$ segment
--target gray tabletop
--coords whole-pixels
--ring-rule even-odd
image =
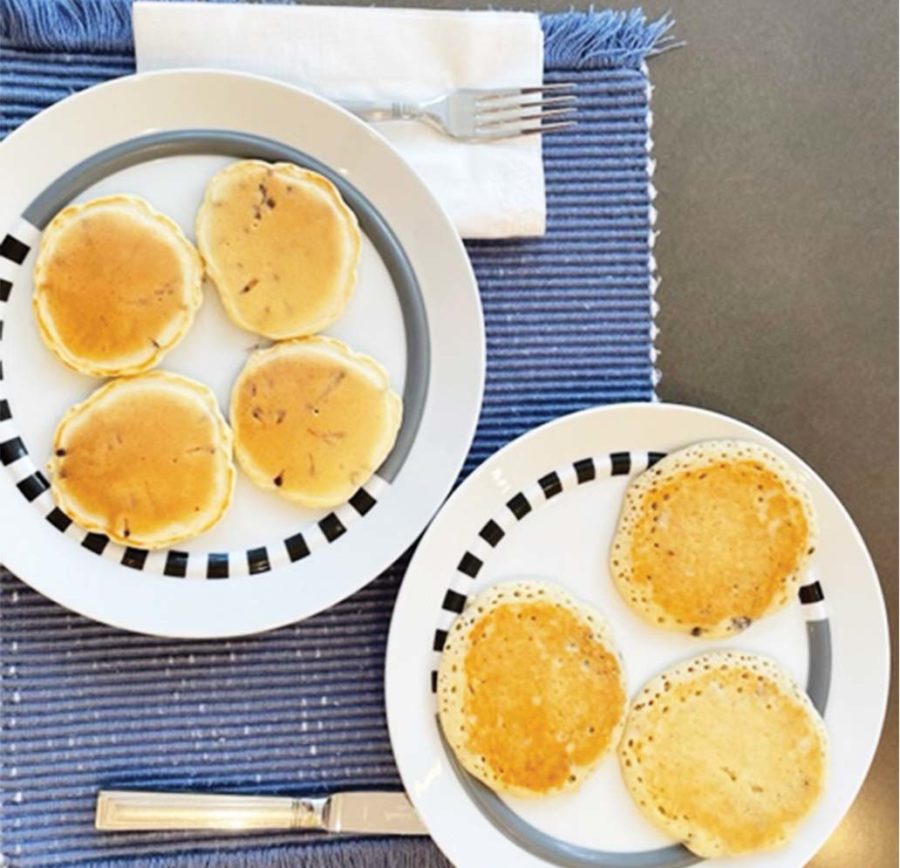
[[[652,16],[671,9],[686,47],[652,59],[660,237],[656,249],[662,280],[659,295],[661,398],[716,409],[760,427],[800,454],[825,478],[853,515],[875,559],[891,615],[894,660],[897,652],[897,320],[897,6],[893,0],[819,0],[815,3],[792,0],[648,0],[643,5]],[[884,734],[871,772],[850,813],[812,864],[817,868],[898,865],[896,676]],[[571,0],[522,0],[520,7],[570,9]],[[490,3],[449,1],[433,5],[476,7]],[[604,0],[599,4],[627,8],[635,3]]]

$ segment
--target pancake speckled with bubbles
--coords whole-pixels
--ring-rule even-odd
[[[209,277],[216,286],[228,315],[240,327],[276,340],[309,335],[330,326],[343,312],[355,288],[361,237],[355,215],[344,202],[335,185],[317,173],[286,163],[269,164],[255,159],[233,163],[211,178],[196,221],[196,235]]]
[[[372,358],[352,351],[347,345],[333,338],[319,336],[277,343],[252,355],[233,386],[230,415],[235,434],[235,451],[241,467],[256,484],[307,507],[327,507],[346,502],[377,470],[394,445],[402,418],[402,400],[391,388],[387,371]]]
[[[770,451],[754,443],[737,441],[707,441],[671,454],[637,477],[627,490],[610,556],[610,570],[619,591],[634,610],[652,624],[705,637],[721,637],[742,631],[754,621],[782,607],[793,598],[816,544],[817,530],[812,501],[800,477]]]
[[[198,535],[219,521],[231,502],[235,473],[232,457],[232,434],[219,410],[214,394],[204,385],[168,372],[151,372],[140,376],[111,380],[66,413],[56,429],[53,455],[48,465],[53,494],[60,508],[85,530],[103,533],[120,544],[149,549],[160,548]]]
[[[677,665],[651,680],[635,697],[620,744],[619,757],[624,780],[635,801],[648,818],[700,856],[711,858],[756,853],[783,846],[816,804],[825,787],[828,762],[828,742],[824,724],[807,696],[776,663],[756,655],[726,651],[706,654]]]
[[[571,598],[564,590],[551,584],[525,581],[497,584],[470,600],[449,631],[440,662],[437,691],[440,723],[448,743],[464,768],[495,791],[518,796],[544,796],[577,788],[616,742],[624,719],[627,690],[622,666],[604,619],[596,610]]]
[[[79,372],[100,377],[139,373],[153,367],[186,334],[202,301],[202,261],[177,224],[139,197],[117,194],[70,206],[58,213],[43,233],[35,266],[33,306],[42,339],[63,363]]]

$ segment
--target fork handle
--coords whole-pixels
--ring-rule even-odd
[[[415,120],[422,119],[425,114],[421,106],[415,103],[403,102],[390,102],[359,100],[343,100],[337,100],[337,104],[346,110],[369,122],[396,120]]]
[[[98,793],[95,825],[98,830],[111,831],[150,831],[200,829],[218,830],[275,829],[324,829],[325,799],[249,795],[108,791]]]

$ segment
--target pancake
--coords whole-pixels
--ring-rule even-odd
[[[235,450],[239,463],[254,483],[306,507],[327,507],[345,502],[372,476],[393,447],[402,417],[402,400],[390,388],[388,374],[374,359],[353,352],[346,344],[334,339],[321,336],[280,343],[253,353],[231,391],[231,420],[235,433]]]
[[[545,796],[577,788],[617,740],[624,718],[627,693],[622,666],[603,618],[596,610],[575,601],[558,586],[536,582],[510,582],[492,586],[469,602],[448,633],[438,672],[438,698],[439,718],[446,740],[463,767],[493,790],[517,796]]]
[[[635,479],[627,490],[610,557],[611,574],[622,596],[638,614],[657,626],[707,637],[720,637],[742,631],[754,621],[779,609],[793,598],[816,544],[816,519],[809,494],[799,476],[769,450],[752,443],[736,441],[708,441],[671,454]]]
[[[801,821],[809,814],[824,790],[828,761],[827,736],[823,722],[805,694],[776,663],[751,654],[719,651],[682,663],[650,681],[634,699],[619,749],[620,766],[629,791],[647,817],[698,855],[710,858],[755,853],[786,844]]]
[[[202,301],[202,263],[198,253],[175,222],[152,208],[143,198],[118,194],[67,207],[57,214],[44,231],[35,265],[33,305],[40,333],[48,347],[68,366],[82,373],[102,377],[139,373],[153,367],[186,334]]]
[[[105,534],[122,545],[154,549],[196,536],[217,522],[230,504],[235,474],[232,458],[232,434],[218,408],[215,397],[207,387],[187,378],[162,371],[110,381],[64,415],[55,432],[54,452],[48,466],[55,499],[62,510],[84,529]]]
[[[329,326],[343,313],[355,287],[360,235],[355,215],[344,203],[336,187],[323,176],[291,164],[249,160],[231,164],[211,179],[196,222],[196,234],[208,275],[217,288],[228,315],[238,327],[278,340],[312,334]]]

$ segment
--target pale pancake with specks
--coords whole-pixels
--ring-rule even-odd
[[[773,453],[755,443],[736,441],[708,441],[671,454],[637,477],[628,488],[610,554],[610,571],[622,596],[640,616],[657,626],[707,637],[720,637],[742,631],[754,621],[781,608],[793,598],[816,545],[816,520],[811,499],[801,478]]]
[[[783,846],[816,804],[825,787],[828,762],[828,741],[824,724],[807,696],[776,663],[752,654],[716,651],[679,664],[650,681],[634,698],[619,749],[620,766],[630,794],[647,817],[700,856],[711,858],[755,853]]]
[[[44,231],[35,265],[33,305],[39,330],[46,344],[66,365],[82,373],[102,377],[139,373],[153,367],[186,334],[202,301],[202,261],[178,225],[138,196],[114,195],[70,206],[58,213]]]
[[[469,601],[449,630],[438,670],[438,706],[440,723],[448,743],[463,767],[493,790],[518,796],[545,796],[577,788],[616,742],[624,720],[627,692],[622,665],[603,617],[594,609],[573,599],[558,586],[525,580],[494,585]]]
[[[320,336],[279,343],[253,353],[233,387],[230,414],[235,433],[235,451],[241,467],[256,484],[306,507],[327,507],[345,502],[371,477],[392,449],[401,423],[402,403],[400,398],[391,388],[387,371],[372,358],[352,351],[347,345],[335,339]]]
[[[288,163],[271,164],[254,160],[233,163],[211,178],[196,221],[196,234],[208,275],[217,288],[228,315],[240,327],[276,340],[313,334],[333,323],[343,312],[355,288],[361,236],[354,213],[347,207],[334,184],[319,174]]]
[[[154,550],[199,535],[218,521],[230,505],[235,475],[232,459],[232,435],[209,388],[188,378],[165,372],[154,372],[110,381],[66,413],[56,429],[53,455],[48,465],[54,498],[62,510],[84,529],[101,533],[124,545]]]

